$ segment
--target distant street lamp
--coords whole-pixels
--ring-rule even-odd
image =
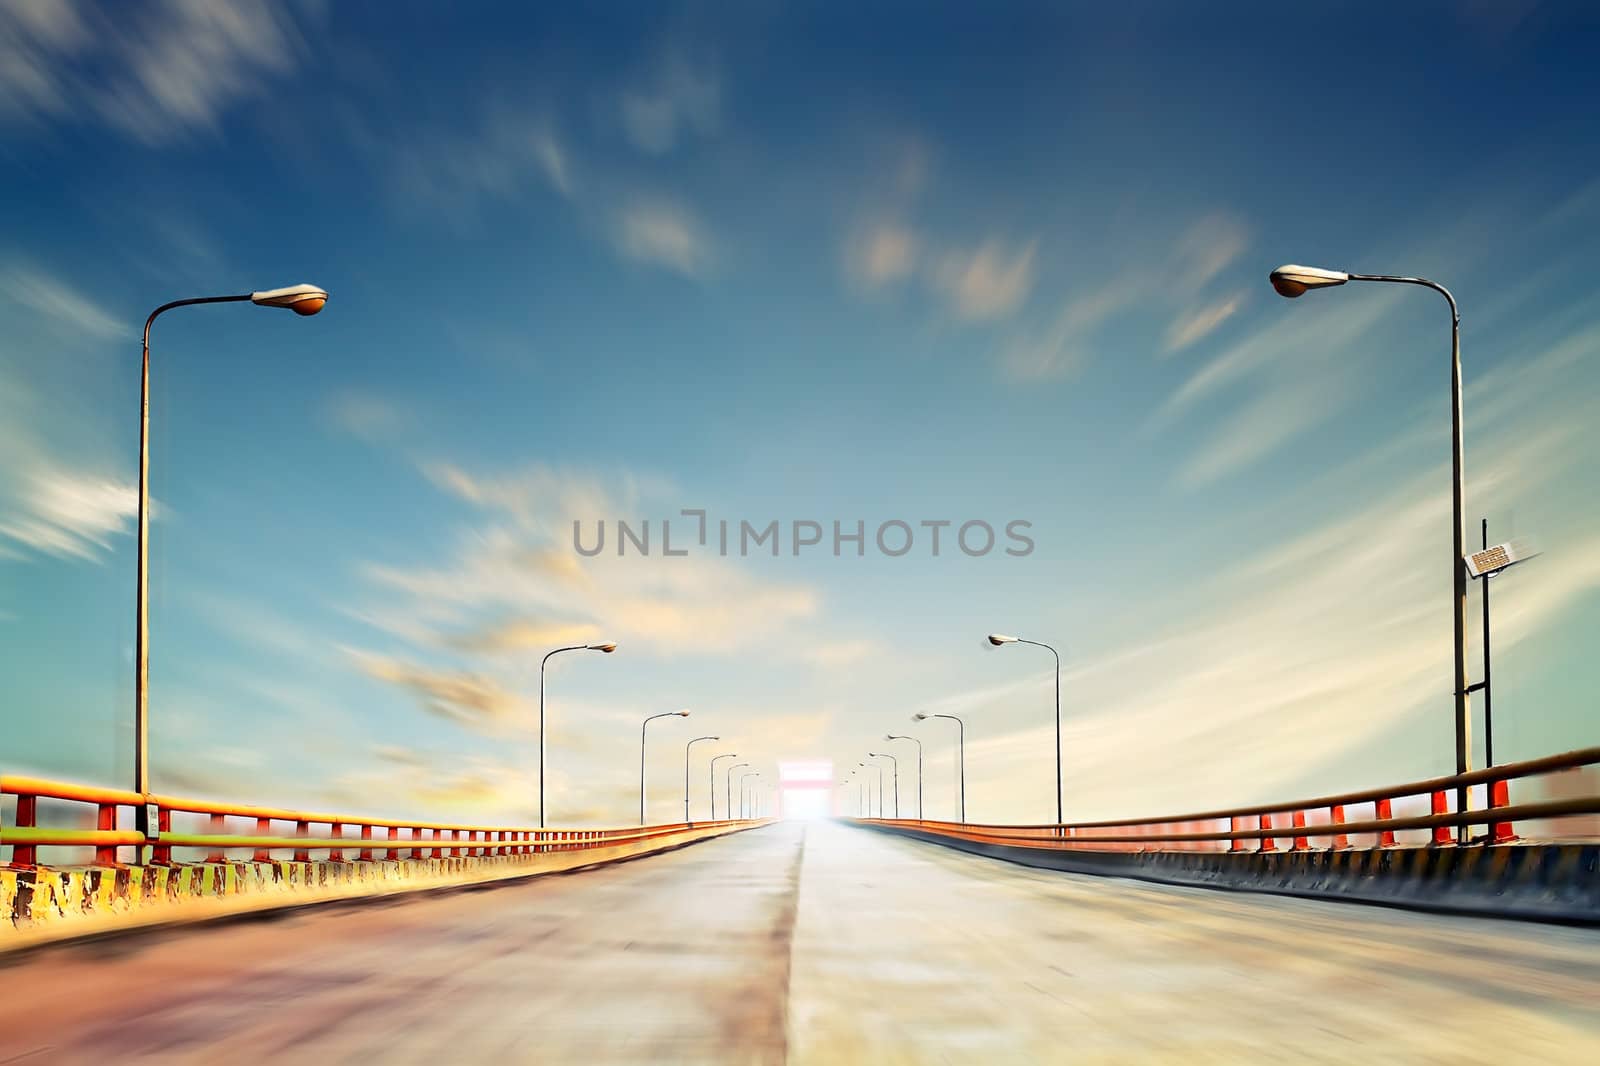
[[[958,727],[958,770],[959,792],[959,820],[964,824],[966,820],[965,815],[964,741],[964,720],[954,715],[934,713],[918,713],[912,715],[914,721],[923,721],[933,718],[949,719],[956,722]]]
[[[761,777],[760,771],[751,771],[741,775],[741,791],[740,801],[741,818],[749,818],[750,805],[747,790],[747,782],[750,777]]]
[[[898,759],[891,754],[883,753],[869,753],[869,757],[876,758],[890,758],[893,768],[893,815],[894,819],[899,819],[898,804]]]
[[[1063,792],[1060,702],[1060,657],[1056,649],[1044,643],[1002,634],[990,634],[987,639],[992,646],[999,647],[1009,643],[1021,643],[1040,647],[1050,651],[1055,658],[1055,746],[1057,826],[1063,824]]]
[[[907,735],[885,734],[885,740],[907,740],[917,744],[917,817],[919,821],[923,820],[923,746],[920,739]]]
[[[539,692],[539,827],[545,828],[545,782],[546,778],[545,739],[545,668],[551,657],[560,653],[581,650],[595,650],[607,654],[614,652],[618,646],[614,643],[607,642],[591,644],[568,646],[555,649],[545,654],[541,661]]]
[[[730,820],[734,817],[731,793],[731,784],[733,776],[735,770],[752,765],[747,762],[731,765],[727,770],[725,776],[725,804],[727,816]]]
[[[1483,666],[1482,681],[1467,688],[1469,692],[1482,690],[1483,704],[1485,767],[1494,767],[1492,715],[1492,669],[1490,611],[1490,582],[1512,566],[1537,556],[1540,552],[1528,541],[1517,539],[1490,547],[1488,542],[1487,521],[1485,517],[1481,522],[1482,549],[1469,555],[1464,560],[1469,578],[1481,581],[1482,645]]]
[[[135,789],[144,800],[135,810],[136,828],[148,834],[152,828],[149,823],[148,690],[149,658],[148,602],[149,521],[149,427],[150,335],[152,326],[157,317],[169,310],[184,306],[249,301],[259,306],[288,308],[301,316],[315,315],[323,308],[328,298],[326,290],[303,284],[278,289],[235,295],[183,299],[161,305],[149,315],[144,327],[142,344],[139,456],[139,492],[137,505],[136,622],[134,731],[135,735],[134,767]]]
[[[641,727],[640,799],[640,826],[646,825],[646,743],[647,727],[650,722],[660,718],[671,717],[688,717],[691,713],[687,710],[672,711],[650,716],[643,720]]]
[[[881,764],[861,762],[857,765],[864,769],[876,770],[878,775],[877,806],[877,817],[882,818],[883,810],[885,783]],[[871,792],[869,786],[869,816],[871,811]]]
[[[715,741],[720,740],[720,736],[704,736],[687,741],[685,752],[684,803],[684,821],[686,825],[693,824],[690,815],[690,763],[693,744],[705,741]]]
[[[1419,286],[1435,290],[1447,300],[1451,315],[1452,521],[1453,548],[1451,562],[1454,638],[1454,671],[1456,774],[1466,774],[1471,768],[1470,720],[1470,700],[1465,649],[1467,577],[1464,561],[1465,544],[1463,419],[1462,414],[1462,375],[1460,355],[1460,311],[1452,294],[1443,286],[1423,278],[1403,276],[1367,275],[1290,264],[1275,269],[1269,276],[1273,288],[1283,297],[1296,298],[1311,289],[1343,285],[1350,281],[1384,282]],[[1467,809],[1468,790],[1465,785],[1457,788],[1457,811],[1464,813]],[[1470,838],[1470,828],[1464,824],[1458,827],[1458,841]]]
[[[716,821],[714,787],[716,763],[721,759],[738,757],[738,753],[728,753],[714,756],[710,761],[709,771],[710,775],[710,781],[708,791],[708,797],[710,802],[711,816],[712,821]],[[730,807],[725,813],[730,819],[733,814]]]

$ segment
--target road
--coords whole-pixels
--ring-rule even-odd
[[[1029,869],[830,823],[780,824],[624,864],[502,886],[49,949],[0,964],[0,1062],[259,1062],[289,1054],[321,1063],[875,1063],[1329,1062],[1578,1063],[1600,1062],[1600,932],[1435,916],[1352,905],[1157,886]]]

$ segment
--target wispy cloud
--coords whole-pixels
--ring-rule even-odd
[[[372,677],[399,685],[411,691],[425,710],[477,731],[494,734],[502,732],[525,714],[526,707],[522,698],[489,676],[477,672],[437,669],[357,649],[346,650],[362,671]]]
[[[523,652],[572,644],[591,643],[603,638],[601,628],[591,623],[549,622],[526,618],[512,618],[483,626],[464,633],[447,637],[444,642],[460,651],[486,654]]]
[[[1126,635],[1089,655],[1068,655],[1064,680],[1070,816],[1087,818],[1181,812],[1201,793],[1220,805],[1376,781],[1446,769],[1448,747],[1442,742],[1431,765],[1381,742],[1425,714],[1438,714],[1441,738],[1448,737],[1450,638],[1447,576],[1437,565],[1448,545],[1449,495],[1444,427],[1435,420],[1406,429],[1318,482],[1296,487],[1276,510],[1313,516],[1194,579],[1193,596],[1136,607],[1107,627]],[[1555,522],[1547,503],[1584,479],[1587,398],[1569,394],[1575,368],[1595,352],[1600,330],[1591,326],[1479,378],[1466,395],[1476,431],[1467,495],[1501,508],[1533,507]],[[1044,812],[1049,784],[1038,753],[1053,743],[1049,720],[1017,709],[1048,707],[1052,679],[1047,669],[1031,678],[949,696],[941,709],[969,717],[968,765],[977,818],[1033,820]],[[1565,614],[1600,591],[1600,550],[1587,501],[1563,516],[1557,567],[1525,569],[1496,601],[1496,653],[1556,632]],[[1031,774],[1039,787],[1031,799],[1016,784]],[[1341,494],[1353,486],[1361,503],[1340,505]],[[1128,771],[1129,752],[1137,752],[1137,772]],[[1351,778],[1356,758],[1370,768]]]
[[[624,205],[616,215],[614,235],[618,250],[629,259],[670,269],[690,277],[700,277],[710,266],[712,259],[710,241],[699,221],[684,206],[659,199],[637,199]]]
[[[135,487],[116,473],[114,463],[93,461],[93,452],[76,439],[86,421],[71,392],[41,392],[25,357],[12,361],[12,351],[0,351],[0,490],[0,552],[14,558],[34,553],[93,562],[103,560],[115,537],[130,530],[138,501]],[[42,328],[56,345],[67,337],[80,348],[90,348],[125,333],[120,322],[65,283],[27,264],[12,264],[0,276],[0,302],[8,301],[19,313],[7,326],[24,337]]]
[[[761,580],[735,561],[712,558],[619,557],[612,551],[581,559],[572,547],[572,522],[592,523],[652,510],[648,501],[665,499],[647,480],[609,479],[540,467],[481,477],[454,465],[430,466],[430,479],[453,496],[473,504],[481,513],[462,533],[457,551],[442,563],[414,567],[370,566],[363,572],[378,592],[403,599],[383,609],[363,611],[366,616],[410,619],[430,644],[488,656],[517,647],[604,637],[659,653],[721,651],[765,642],[819,612],[818,595],[806,585]],[[692,521],[679,534],[692,536]]]
[[[27,120],[63,119],[103,122],[144,143],[161,143],[192,131],[214,127],[224,109],[263,92],[272,78],[285,75],[297,65],[304,46],[300,33],[285,5],[254,0],[173,0],[128,8],[102,9],[71,0],[50,3],[12,3],[0,7],[0,113]]]
[[[1164,354],[1173,354],[1197,343],[1213,332],[1234,315],[1242,304],[1244,298],[1241,292],[1188,310],[1174,319],[1166,333]]]
[[[681,52],[671,51],[662,60],[657,70],[638,87],[624,91],[619,96],[618,105],[625,132],[635,148],[651,156],[668,153],[688,134],[709,135],[718,128],[721,112],[721,85],[718,73],[710,63],[693,63]]]
[[[398,404],[387,398],[359,391],[344,391],[329,397],[324,403],[322,412],[325,422],[339,431],[371,443],[391,441],[403,434],[412,424],[412,416]]]
[[[847,268],[850,274],[868,289],[877,288],[909,276],[915,268],[918,251],[918,238],[913,230],[892,222],[879,222],[870,225],[855,236],[848,246],[846,254]]]
[[[1088,294],[1068,300],[1049,327],[1038,334],[1024,334],[1004,347],[1001,356],[1003,370],[1010,380],[1022,382],[1067,378],[1086,366],[1091,354],[1090,343],[1093,332],[1113,317],[1132,307],[1145,290],[1138,279],[1126,276],[1114,279]]]
[[[1248,244],[1248,230],[1239,220],[1224,214],[1207,214],[1185,228],[1165,248],[1145,249],[1142,261],[1117,265],[1103,281],[1098,279],[1085,291],[1074,291],[1045,328],[1022,329],[999,347],[1000,368],[1006,379],[1021,383],[1071,378],[1087,366],[1094,356],[1096,333],[1112,321],[1138,307],[1153,307],[1169,314],[1201,296],[1207,285],[1238,258]],[[1197,341],[1231,316],[1237,305],[1227,300],[1209,303],[1197,311],[1182,312],[1166,337],[1169,352]]]
[[[969,252],[948,254],[936,269],[934,282],[953,299],[956,312],[963,318],[978,320],[998,317],[1014,311],[1028,296],[1034,284],[1034,262],[1037,242],[1031,241],[1016,247],[1008,247],[999,240],[991,239]]]
[[[128,333],[126,325],[80,292],[51,275],[31,266],[13,264],[0,273],[0,291],[5,299],[60,324],[81,332],[93,339],[109,339]]]
[[[502,202],[525,198],[531,190],[550,190],[570,200],[581,192],[572,154],[549,116],[539,109],[516,109],[497,105],[464,130],[460,118],[419,128],[403,139],[391,139],[386,126],[382,133],[362,127],[361,138],[397,200],[411,210],[419,200],[459,216],[475,212],[486,197]]]
[[[0,517],[0,542],[7,541],[46,554],[98,562],[110,548],[111,537],[128,531],[136,514],[137,493],[133,486],[53,466],[24,471],[13,491],[9,512]]]

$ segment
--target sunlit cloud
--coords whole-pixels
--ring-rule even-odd
[[[618,250],[629,259],[667,268],[690,277],[698,277],[708,269],[712,258],[709,239],[700,224],[686,208],[665,201],[641,199],[629,203],[618,212],[615,221],[615,239]]]
[[[573,623],[543,622],[525,618],[513,618],[445,638],[448,645],[460,651],[489,654],[535,650],[543,651],[559,646],[594,642],[602,638],[601,628],[591,623]]]
[[[862,662],[881,652],[881,646],[877,641],[865,639],[827,642],[811,646],[804,653],[806,658],[817,666],[830,669],[847,666]]]
[[[479,520],[463,529],[455,555],[442,562],[411,567],[370,565],[362,571],[375,590],[404,597],[403,604],[360,612],[367,618],[391,620],[381,627],[396,633],[396,619],[404,619],[426,643],[492,655],[520,646],[604,638],[659,653],[718,654],[772,640],[793,625],[815,617],[821,606],[816,590],[802,584],[760,579],[739,562],[711,557],[618,556],[613,550],[588,559],[578,556],[572,542],[574,520],[589,523],[639,513],[647,501],[665,498],[667,486],[636,478],[609,478],[535,465],[508,473],[478,475],[454,465],[434,464],[425,468],[434,485],[480,509]]]

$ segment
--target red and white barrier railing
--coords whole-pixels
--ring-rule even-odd
[[[127,848],[136,863],[143,847],[150,847],[149,861],[158,864],[172,863],[174,849],[199,849],[207,862],[245,859],[239,852],[249,850],[252,862],[286,858],[308,862],[313,851],[325,851],[332,861],[362,861],[526,854],[587,849],[644,841],[685,832],[745,824],[732,820],[602,829],[529,828],[386,819],[233,804],[158,795],[17,776],[0,776],[0,794],[16,796],[15,815],[10,825],[0,824],[0,847],[10,847],[12,867],[36,866],[43,848],[92,848],[94,865],[116,865]],[[94,828],[41,824],[41,804],[62,806],[53,822],[88,823],[91,808]],[[157,829],[148,836],[132,827],[136,808],[150,806]],[[175,819],[191,824],[175,829]]]
[[[1504,844],[1516,841],[1518,822],[1600,814],[1600,786],[1592,786],[1578,795],[1520,803],[1511,802],[1511,785],[1545,775],[1600,765],[1600,746],[1461,774],[1312,799],[1152,818],[1106,820],[1058,825],[994,825],[902,819],[857,819],[987,843],[1102,851],[1280,851],[1312,851],[1314,839],[1322,849],[1340,850],[1351,847],[1351,837],[1363,836],[1375,847],[1395,847],[1398,833],[1426,831],[1428,844],[1437,846],[1457,843]],[[1476,788],[1488,799],[1478,810],[1463,809],[1463,800]],[[1394,815],[1395,808],[1426,804],[1427,813]]]

